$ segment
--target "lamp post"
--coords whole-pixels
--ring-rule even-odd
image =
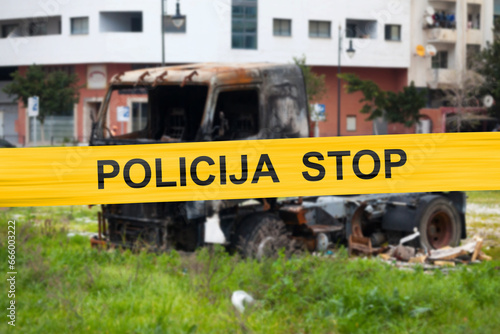
[[[166,0],[161,0],[161,28],[162,50],[162,67],[166,66],[165,65],[165,19],[164,21],[165,12],[164,8]],[[177,0],[176,7],[176,13],[172,18],[172,23],[173,23],[175,27],[179,28],[184,24],[185,20],[185,16],[181,15],[180,12],[180,7],[179,0]]]
[[[341,120],[341,80],[339,76],[337,76],[338,82],[337,81],[338,89],[338,101],[337,128],[337,136],[341,136],[341,128],[340,124]],[[341,63],[342,43],[342,29],[341,25],[339,25],[338,30],[338,74],[341,74]],[[350,40],[349,47],[346,51],[346,52],[350,59],[354,56],[355,52],[355,50],[352,45],[352,40]]]

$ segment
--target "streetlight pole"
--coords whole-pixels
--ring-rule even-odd
[[[341,64],[342,42],[342,28],[339,24],[338,31],[338,73],[337,77],[338,95],[338,101],[337,110],[338,108],[337,117],[337,136],[341,136],[341,125],[340,127],[341,119],[341,80],[339,76],[341,73]],[[346,51],[347,55],[351,58],[355,55],[355,50],[352,45],[352,40],[350,40],[349,47]]]
[[[161,46],[162,50],[162,67],[166,66],[165,65],[165,38],[164,19],[164,4],[165,0],[160,0],[161,2],[161,38],[162,42]]]
[[[341,124],[340,126],[341,118],[341,80],[339,76],[341,73],[341,53],[342,49],[341,44],[342,40],[341,31],[341,25],[339,25],[338,30],[338,69],[337,82],[338,90],[337,95],[338,93],[337,118],[337,136],[341,136]]]

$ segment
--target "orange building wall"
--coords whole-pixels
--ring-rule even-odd
[[[75,70],[80,79],[80,85],[84,85],[84,88],[80,90],[80,99],[77,107],[76,120],[77,124],[76,135],[77,139],[81,142],[87,142],[89,138],[85,138],[84,133],[84,123],[85,125],[84,117],[88,115],[84,114],[84,109],[87,99],[96,99],[98,98],[103,99],[106,93],[107,87],[104,89],[87,89],[87,67],[86,63],[81,65],[76,65]],[[107,70],[107,82],[109,82],[114,75],[120,72],[131,70],[131,64],[106,64]],[[111,120],[116,120],[116,108],[111,108]],[[112,122],[110,127],[116,124]]]
[[[373,126],[371,121],[366,121],[368,116],[359,112],[362,106],[359,101],[362,97],[362,93],[347,94],[344,87],[345,82],[341,82],[341,136],[362,135],[373,135]],[[319,122],[320,136],[337,136],[337,103],[338,99],[337,92],[337,67],[313,67],[312,70],[317,74],[324,74],[327,88],[327,94],[319,103],[325,104],[326,110],[326,122]],[[399,91],[406,85],[407,79],[407,69],[375,68],[343,67],[341,73],[352,73],[357,75],[364,80],[371,80],[378,84],[381,89],[395,91]],[[346,117],[352,115],[356,116],[356,131],[346,131]],[[311,122],[313,127],[315,122]]]

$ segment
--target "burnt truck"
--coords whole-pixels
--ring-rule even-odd
[[[220,244],[250,254],[274,247],[282,236],[298,241],[310,250],[324,250],[333,243],[347,242],[350,249],[374,254],[385,243],[397,243],[402,238],[418,230],[420,234],[416,242],[426,249],[434,249],[449,245],[456,246],[465,235],[465,194],[461,192],[431,192],[425,193],[385,194],[283,198],[253,198],[234,200],[144,203],[138,198],[135,204],[104,204],[98,216],[99,235],[91,241],[95,245],[110,245],[122,247],[133,247],[139,243],[153,245],[159,249],[177,249],[190,251],[207,244]],[[93,116],[90,145],[120,145],[160,143],[224,141],[309,137],[310,129],[307,98],[303,74],[297,65],[264,64],[199,64],[137,70],[117,74],[111,79],[108,91],[98,113]],[[126,128],[119,132],[116,126],[110,127],[110,119],[116,119],[117,106],[128,106],[131,116]]]

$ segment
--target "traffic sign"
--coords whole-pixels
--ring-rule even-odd
[[[29,117],[37,117],[39,114],[39,98],[38,96],[28,97],[28,109],[27,107]]]
[[[130,121],[130,108],[127,106],[118,106],[117,109],[117,121],[122,122],[126,122]]]

